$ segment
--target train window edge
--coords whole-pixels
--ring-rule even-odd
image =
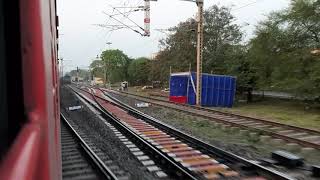
[[[6,150],[8,146],[8,121],[7,108],[6,104],[7,100],[6,93],[7,95],[6,88],[6,83],[7,85],[6,76],[6,67],[5,52],[4,31],[4,20],[3,5],[3,1],[0,1],[0,103],[0,120],[0,161],[2,158],[2,156]]]
[[[12,1],[0,1],[1,7],[0,6],[1,22],[1,43],[0,75],[1,93],[0,91],[1,105],[1,118],[0,122],[1,130],[0,156],[0,160],[2,159],[6,151],[14,141],[17,135],[21,129],[26,120],[24,108],[23,85],[22,65],[21,46],[20,12],[19,5],[20,1],[16,0]]]

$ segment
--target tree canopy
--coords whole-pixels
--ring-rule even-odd
[[[99,60],[95,60],[90,64],[90,68],[92,73],[94,77],[99,77],[103,78],[104,76],[104,65],[103,61]]]
[[[120,50],[116,49],[118,50],[107,50],[102,52],[101,57],[105,67],[106,67],[107,75],[108,80],[113,83],[114,82],[119,82],[124,81],[128,79],[128,71],[127,73],[128,67],[129,65],[132,60],[125,54]]]
[[[254,38],[250,42],[248,46],[249,48],[248,57],[257,70],[258,68],[257,74],[259,77],[259,88],[291,92],[306,98],[314,98],[319,97],[320,77],[319,69],[320,65],[319,57],[311,54],[311,51],[320,47],[320,43],[319,39],[320,35],[320,5],[319,1],[307,0],[294,0],[287,9],[270,14],[267,20],[260,23],[257,27]]]
[[[255,82],[254,74],[251,70],[251,65],[246,56],[246,47],[240,44],[243,35],[240,26],[234,23],[235,17],[230,12],[230,8],[215,5],[204,11],[204,33],[203,66],[203,73],[225,74],[234,75],[243,77],[238,85],[244,91],[253,89]],[[196,19],[188,19],[188,20],[177,25],[177,26],[170,29],[170,33],[167,38],[160,41],[162,49],[157,56],[154,62],[152,62],[157,68],[152,71],[152,77],[153,77],[164,82],[168,81],[169,78],[170,66],[173,72],[196,70],[197,24]]]
[[[128,72],[130,84],[133,85],[144,85],[150,81],[149,77],[150,71],[150,59],[142,57],[140,58],[138,58],[132,61],[131,62],[128,68]]]

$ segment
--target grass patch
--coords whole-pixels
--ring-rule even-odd
[[[250,104],[243,103],[241,104],[237,104],[237,106],[231,109],[222,109],[225,111],[250,116],[261,118],[265,118],[265,119],[297,126],[319,130],[320,130],[320,109],[312,109],[306,110],[304,104],[300,102],[280,100],[268,100],[254,103]]]

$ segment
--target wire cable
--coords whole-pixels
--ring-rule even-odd
[[[264,1],[262,0],[256,0],[256,1],[246,4],[235,9],[230,10],[234,12],[235,11],[237,11],[241,9],[245,8],[249,6],[251,6],[261,1]]]
[[[137,30],[136,30],[129,26],[125,24],[119,20],[113,17],[105,12],[103,12],[103,13],[113,19],[126,27],[139,34],[142,36],[144,36],[142,33]]]
[[[144,31],[144,28],[139,25],[131,19],[126,15],[122,13],[122,12],[115,8],[110,5],[109,6],[121,14],[125,17],[131,22],[135,24],[137,26],[142,30]]]

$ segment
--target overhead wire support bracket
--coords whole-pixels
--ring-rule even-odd
[[[131,22],[135,24],[137,26],[142,30],[144,31],[144,28],[139,25],[131,19],[130,19],[128,15],[126,15],[120,11],[116,8],[111,6],[112,5],[108,5],[115,10],[120,14],[124,16],[126,18]]]

